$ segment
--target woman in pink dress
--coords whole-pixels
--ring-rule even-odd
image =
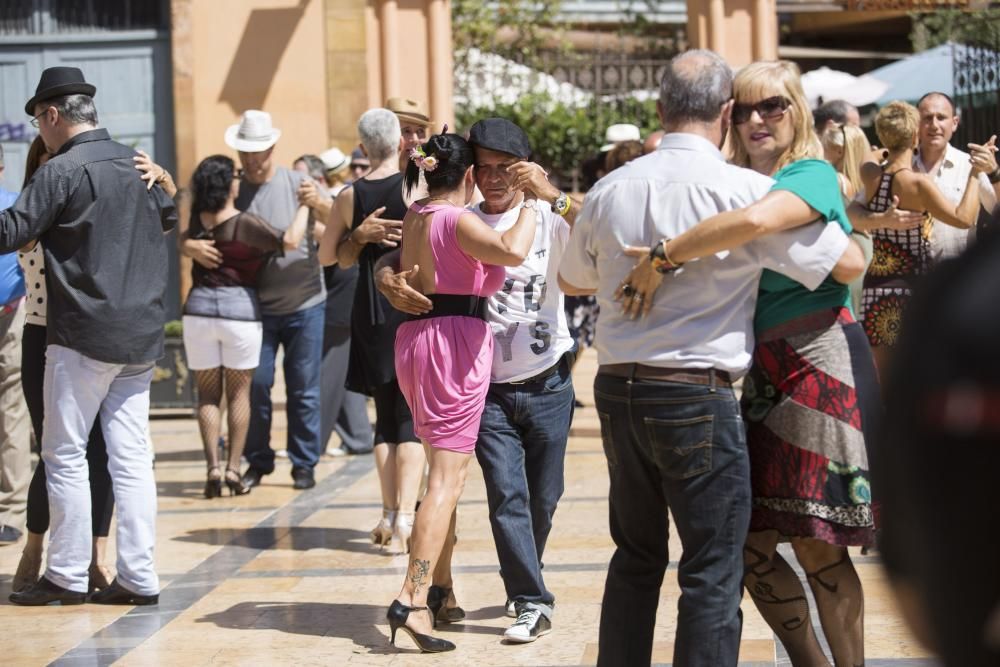
[[[534,198],[529,192],[516,224],[501,235],[465,209],[474,191],[472,147],[459,135],[441,133],[413,150],[404,181],[411,190],[423,172],[431,196],[412,205],[403,220],[401,266],[413,267],[408,273],[409,284],[432,300],[433,309],[423,316],[413,316],[396,331],[395,362],[399,386],[414,416],[414,430],[425,446],[430,467],[427,491],[416,515],[408,569],[402,589],[387,613],[394,643],[397,629],[403,628],[424,652],[453,651],[455,644],[432,636],[433,614],[425,612],[431,582],[450,590],[450,556],[454,541],[455,509],[465,483],[467,469],[474,450],[489,383],[493,350],[493,334],[485,319],[487,299],[501,288],[505,278],[504,266],[520,266],[530,249],[535,233]]]

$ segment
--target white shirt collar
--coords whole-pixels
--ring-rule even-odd
[[[712,144],[709,140],[702,136],[690,133],[675,132],[664,135],[657,150],[689,150],[709,154],[721,161],[726,161],[723,155],[718,147]]]

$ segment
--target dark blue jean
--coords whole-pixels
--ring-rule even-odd
[[[574,408],[574,395],[571,376],[572,355],[567,354],[560,362],[558,372],[541,381],[523,384],[490,384],[476,448],[476,455],[483,471],[487,493],[490,520],[507,597],[519,605],[535,606],[550,617],[554,596],[546,589],[542,575],[542,558],[557,503],[564,491],[564,461],[568,435]]]
[[[276,355],[279,344],[284,348],[283,370],[286,387],[287,450],[290,461],[296,467],[312,469],[317,463],[321,454],[320,429],[320,378],[324,321],[324,303],[298,312],[280,316],[263,315],[263,335],[260,362],[254,374],[251,391],[251,415],[245,455],[250,465],[265,473],[273,472],[275,455],[270,446],[270,433],[272,418],[272,405],[270,395],[274,380]]]
[[[660,589],[668,561],[668,508],[672,512],[683,549],[678,568],[680,595],[673,664],[688,667],[724,667],[737,665],[742,625],[740,606],[743,565],[742,550],[749,524],[751,498],[747,449],[738,403],[731,389],[662,381],[633,380],[599,373],[595,380],[595,399],[610,476],[610,531],[617,548],[609,566],[601,613],[598,665],[649,665]]]

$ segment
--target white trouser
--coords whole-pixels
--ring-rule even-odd
[[[89,431],[99,413],[107,449],[109,471],[112,479],[117,513],[117,579],[122,586],[142,596],[159,593],[159,583],[154,567],[156,488],[151,459],[148,427],[149,393],[153,363],[126,365],[101,362],[59,345],[48,345],[46,352],[42,454],[46,467],[51,520],[46,578],[57,585],[78,592],[86,592],[92,552],[91,504],[86,450]]]

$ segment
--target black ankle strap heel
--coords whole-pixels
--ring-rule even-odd
[[[395,646],[395,639],[397,630],[401,629],[406,632],[417,645],[422,652],[434,653],[454,650],[456,646],[452,642],[416,632],[405,625],[411,611],[427,611],[428,607],[407,607],[397,600],[394,600],[387,613],[387,617],[391,631],[390,645]]]

